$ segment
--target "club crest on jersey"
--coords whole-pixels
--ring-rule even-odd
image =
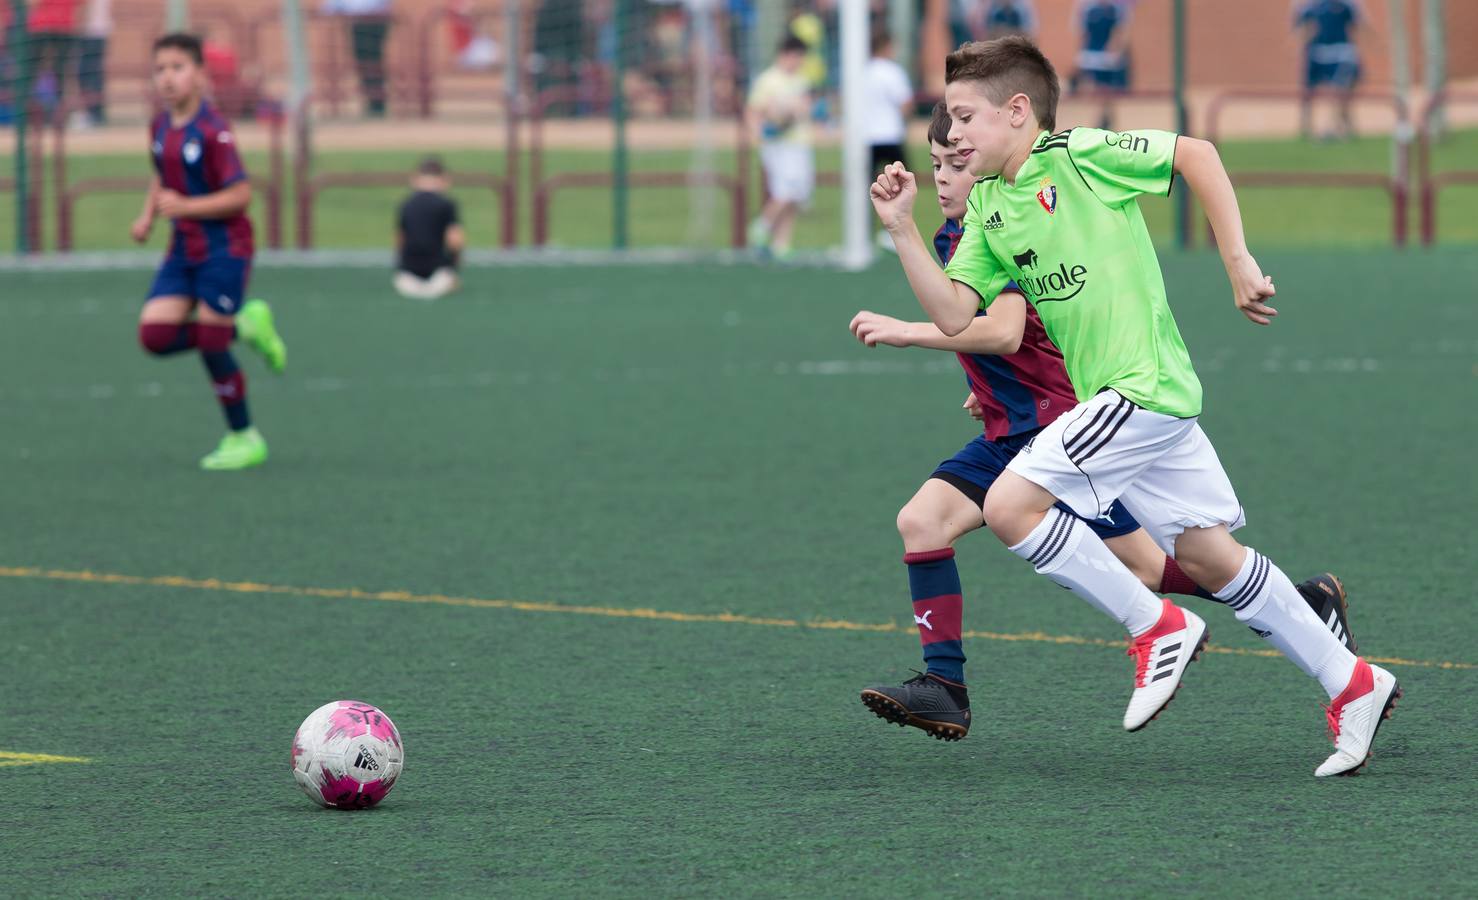
[[[1050,214],[1054,214],[1057,204],[1057,190],[1050,178],[1042,178],[1036,197],[1043,208]]]
[[[183,151],[183,156],[187,164],[193,164],[199,160],[202,152],[199,142],[192,139],[184,144]]]

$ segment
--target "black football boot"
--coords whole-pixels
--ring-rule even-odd
[[[966,687],[931,674],[921,674],[897,686],[875,685],[861,691],[861,701],[879,717],[902,726],[916,727],[941,740],[957,741],[967,736],[970,725],[970,709]]]

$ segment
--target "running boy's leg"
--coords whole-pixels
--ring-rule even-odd
[[[1121,619],[1143,649],[1134,694],[1125,723],[1129,728],[1147,708],[1157,680],[1173,681],[1178,662],[1164,662],[1171,652],[1158,638],[1146,646],[1145,637],[1164,630],[1163,621],[1141,636],[1135,630],[1149,614],[1144,598],[1125,598],[1128,571],[1088,540],[1074,541],[1071,528],[1042,513],[1045,499],[1055,496],[1083,515],[1097,514],[1109,500],[1130,492],[1132,508],[1153,535],[1175,535],[1176,557],[1196,581],[1214,589],[1217,597],[1324,686],[1333,700],[1330,717],[1339,738],[1335,752],[1317,774],[1336,774],[1362,765],[1381,714],[1400,692],[1390,674],[1357,660],[1316,617],[1285,575],[1266,558],[1234,542],[1228,532],[1244,523],[1243,511],[1215,453],[1194,419],[1181,419],[1141,409],[1112,391],[1105,391],[1043,430],[1031,448],[1016,458],[987,497],[986,516],[994,531],[1043,572]],[[1186,640],[1175,640],[1175,658],[1183,661]]]
[[[1312,612],[1307,598],[1274,563],[1254,550],[1240,545],[1229,532],[1242,523],[1241,509],[1211,445],[1198,425],[1192,424],[1185,437],[1140,475],[1129,493],[1135,509],[1149,520],[1149,528],[1162,534],[1174,533],[1176,554],[1188,572],[1203,584],[1214,587],[1217,599],[1232,608],[1236,616],[1322,685],[1331,700],[1328,717],[1336,738],[1335,751],[1315,773],[1322,776],[1352,772],[1364,765],[1378,726],[1402,692],[1391,674],[1356,657],[1328,625]]]
[[[194,328],[190,320],[195,304],[193,270],[179,260],[169,256],[161,265],[150,288],[148,297],[140,313],[138,337],[142,348],[153,355],[166,356],[195,348],[196,340]]]
[[[260,349],[276,344],[280,350],[281,342],[272,328],[270,312],[263,301],[244,301],[249,268],[249,260],[233,257],[215,257],[199,265],[196,286],[200,302],[197,308],[197,342],[203,363],[211,379],[228,426],[227,433],[216,450],[201,460],[201,467],[210,470],[239,470],[264,463],[268,455],[267,443],[253,426],[247,404],[246,380],[230,348],[239,331]],[[277,362],[286,361],[284,349]]]
[[[1124,719],[1125,729],[1136,730],[1149,722],[1172,699],[1187,665],[1196,658],[1207,637],[1206,625],[1198,616],[1152,594],[1108,548],[1094,532],[1071,515],[1053,507],[1060,500],[1087,520],[1100,517],[1129,483],[1179,437],[1175,428],[1128,428],[1135,406],[1111,390],[1090,399],[1048,425],[1012,462],[987,495],[984,514],[992,530],[1013,552],[1031,562],[1038,573],[1069,589],[1121,623],[1131,635],[1131,653],[1138,658],[1134,688]],[[1157,416],[1155,424],[1182,422],[1169,416]]]
[[[861,701],[878,716],[901,725],[912,725],[944,741],[965,738],[970,724],[969,702],[964,677],[965,658],[962,647],[963,595],[952,546],[961,536],[984,525],[980,505],[988,489],[1015,451],[1011,448],[979,436],[948,461],[943,462],[897,515],[897,526],[904,545],[914,622],[919,632],[926,672],[899,685],[872,685],[862,691]]]

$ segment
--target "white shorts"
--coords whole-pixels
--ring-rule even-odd
[[[772,198],[804,205],[809,202],[814,188],[815,179],[813,150],[808,144],[773,143],[761,146],[760,152],[768,193]]]
[[[1171,554],[1175,540],[1186,528],[1224,525],[1234,530],[1246,523],[1243,510],[1213,448],[1195,418],[1182,419],[1142,409],[1113,390],[1107,390],[1067,412],[1043,429],[1008,465],[1008,469],[1047,490],[1082,517],[1091,520],[1104,516],[1115,499],[1120,500],[1162,549]]]
[[[394,276],[393,285],[402,296],[410,299],[433,300],[443,298],[459,287],[459,279],[456,271],[450,268],[439,268],[428,278],[423,279],[407,271],[398,271]]]

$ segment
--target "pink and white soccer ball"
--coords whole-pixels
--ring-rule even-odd
[[[375,706],[357,701],[341,700],[323,705],[306,718],[295,735],[292,750],[292,767],[295,781],[309,797],[321,806],[343,809],[364,809],[376,805],[388,794],[402,771],[404,754],[399,733],[391,719]]]

